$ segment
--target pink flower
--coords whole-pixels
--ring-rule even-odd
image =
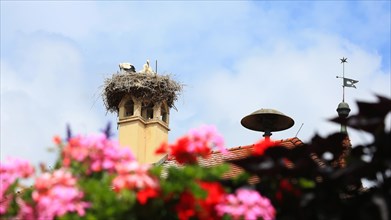
[[[129,148],[121,148],[118,142],[107,139],[106,134],[99,134],[97,135],[81,136],[81,135],[71,138],[68,143],[63,149],[62,155],[63,157],[63,167],[69,167],[72,161],[75,161],[86,164],[88,168],[87,173],[104,171],[113,172],[117,163],[125,163],[134,160],[134,157]]]
[[[13,198],[13,195],[6,195],[6,192],[11,185],[19,178],[26,178],[31,176],[34,172],[34,168],[30,165],[28,161],[19,159],[12,158],[8,158],[6,163],[0,163],[0,214],[3,214],[7,212],[8,206],[10,202]]]
[[[131,189],[131,190],[135,189],[156,188],[158,187],[158,183],[157,179],[149,174],[150,165],[144,164],[140,164],[135,161],[119,164],[115,167],[118,174],[113,180],[112,183],[115,191],[119,192],[123,189]]]
[[[216,206],[216,209],[219,215],[222,216],[226,214],[230,215],[233,219],[257,219],[261,218],[265,220],[275,219],[275,210],[271,203],[269,199],[261,196],[258,192],[254,190],[244,189],[238,189],[235,194],[230,194],[226,195],[224,201]]]
[[[34,212],[39,216],[35,216],[39,219],[53,219],[58,216],[61,216],[69,212],[77,212],[79,216],[83,216],[85,213],[85,209],[89,207],[89,203],[82,201],[83,196],[83,192],[79,191],[76,186],[76,179],[71,174],[71,173],[63,169],[54,171],[53,173],[45,173],[40,177],[36,179],[35,185],[35,189],[32,194],[32,198],[35,203]],[[25,204],[22,208],[19,216],[28,216],[30,212],[31,207]],[[23,202],[19,204],[23,205]]]
[[[16,199],[18,206],[19,204],[19,211],[16,217],[16,219],[30,219],[28,220],[36,219],[35,214],[33,207],[27,204],[26,202],[19,198]]]
[[[7,212],[9,205],[11,202],[13,198],[13,196],[11,195],[1,195],[0,202],[0,214],[5,214]]]
[[[199,127],[200,128],[190,130],[188,134],[193,144],[192,148],[202,147],[200,146],[206,145],[210,148],[213,149],[217,149],[221,152],[223,153],[227,153],[228,152],[226,148],[224,146],[224,140],[222,136],[218,133],[216,128],[215,126],[207,125],[203,125]]]
[[[150,175],[149,172],[150,165],[140,164],[135,161],[131,161],[133,162],[123,163],[117,164],[116,169],[118,175],[113,179],[112,183],[114,191],[119,192],[126,189],[129,190],[133,190],[137,192],[137,199],[141,205],[146,204],[149,198],[153,198],[158,196],[158,191],[159,187],[158,180],[156,177]]]

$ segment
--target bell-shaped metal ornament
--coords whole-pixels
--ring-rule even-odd
[[[265,132],[264,136],[267,137],[271,136],[271,132],[278,131],[286,130],[294,125],[294,120],[291,118],[276,110],[272,109],[260,109],[244,117],[241,121],[242,126],[251,130],[257,131],[261,131]]]

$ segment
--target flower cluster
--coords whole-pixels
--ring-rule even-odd
[[[200,128],[192,130],[172,145],[164,144],[157,151],[161,153],[168,153],[184,166],[166,168],[143,164],[139,164],[127,148],[121,148],[118,143],[109,139],[105,134],[84,136],[80,135],[68,138],[66,142],[55,136],[54,141],[59,147],[59,158],[52,172],[44,172],[36,178],[33,185],[18,196],[14,195],[8,188],[17,184],[17,179],[30,176],[35,170],[25,161],[13,160],[7,164],[1,164],[1,214],[8,218],[49,220],[58,218],[71,219],[175,219],[183,220],[196,219],[208,220],[221,219],[255,219],[261,217],[265,219],[274,218],[274,210],[269,201],[254,192],[244,190],[238,191],[234,194],[227,194],[229,188],[219,181],[226,170],[225,166],[217,167],[202,167],[197,164],[197,157],[208,157],[213,149],[218,149],[221,153],[226,153],[222,138],[213,126],[204,126]]]
[[[12,184],[19,178],[25,178],[29,177],[34,173],[34,169],[28,161],[14,158],[9,158],[6,163],[1,163],[0,166],[0,214],[4,214],[6,211],[13,196],[12,194],[6,194]]]
[[[223,137],[219,134],[215,126],[207,125],[203,125],[198,128],[194,129],[191,129],[188,134],[188,135],[191,139],[192,143],[195,145],[194,148],[200,147],[206,145],[210,148],[219,150],[220,152],[227,153],[227,151],[224,145],[224,141]]]
[[[138,201],[142,204],[146,203],[148,199],[157,196],[158,185],[158,181],[156,177],[150,175],[149,173],[150,165],[143,165],[133,160],[132,162],[117,164],[116,169],[118,175],[112,180],[113,188],[116,192],[120,192],[122,190],[137,190],[137,197]]]
[[[206,192],[206,196],[202,197],[203,198],[198,198],[188,191],[185,191],[181,194],[179,203],[177,204],[175,209],[178,213],[178,218],[181,220],[187,220],[191,218],[196,217],[199,219],[211,220],[221,218],[217,214],[216,210],[216,205],[220,204],[225,195],[225,191],[220,183],[214,182],[209,182],[201,181],[197,184],[199,184],[200,188]]]
[[[225,195],[226,194],[224,189],[220,183],[216,182],[205,182],[205,181],[199,183],[201,187],[201,188],[207,192],[207,194],[205,198],[199,201],[201,209],[200,208],[201,212],[198,215],[200,219],[217,219],[216,205],[220,204]]]
[[[64,167],[70,167],[72,161],[82,162],[87,165],[87,173],[105,171],[114,172],[115,170],[116,164],[124,162],[125,163],[134,160],[134,156],[128,148],[120,148],[118,142],[114,141],[108,139],[105,134],[100,134],[96,135],[82,136],[81,135],[70,138],[67,145],[64,146],[62,150],[62,162]]]
[[[234,219],[257,219],[261,218],[265,220],[275,219],[275,210],[268,198],[263,197],[256,191],[248,189],[238,189],[235,194],[230,194],[225,197],[223,203],[217,205],[216,208],[220,216],[222,216],[225,214],[229,214]]]
[[[186,163],[191,164],[195,164],[197,161],[197,157],[201,156],[205,158],[210,155],[212,149],[217,149],[224,153],[228,152],[224,146],[224,142],[222,136],[218,134],[216,129],[214,126],[210,126],[204,125],[197,129],[193,129],[186,135],[178,139],[176,143],[169,145],[167,143],[163,143],[160,148],[155,152],[160,153],[167,153],[175,158],[179,163],[184,164]]]
[[[77,212],[79,216],[85,215],[85,209],[89,207],[89,203],[81,200],[83,199],[83,193],[76,187],[77,179],[71,175],[71,173],[63,169],[59,169],[51,173],[45,173],[36,179],[34,186],[34,190],[32,194],[32,198],[35,204],[30,205],[23,201],[19,200],[21,208],[17,218],[24,219],[43,219],[48,220],[65,214],[69,212]]]

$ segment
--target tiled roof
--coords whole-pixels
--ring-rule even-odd
[[[207,158],[199,158],[198,161],[200,165],[206,167],[210,167],[220,165],[226,161],[230,161],[235,160],[242,159],[250,156],[253,150],[254,144],[253,145],[241,146],[236,147],[227,149],[229,153],[223,154],[218,151],[212,151],[212,154]],[[279,145],[291,149],[303,145],[302,141],[296,137],[278,141],[277,141]],[[230,170],[222,176],[225,178],[229,178],[234,177],[238,175],[243,172],[243,169],[233,164],[230,164]],[[178,167],[182,166],[172,157],[168,157],[162,164],[163,167],[167,167],[174,166]],[[249,183],[255,183],[259,181],[257,176],[250,177]]]

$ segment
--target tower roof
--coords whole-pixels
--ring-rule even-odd
[[[170,108],[174,106],[174,102],[177,100],[179,95],[182,90],[183,85],[172,79],[170,75],[162,75],[131,72],[118,72],[105,80],[102,93],[103,100],[107,111],[114,112],[118,112],[118,106],[121,100],[126,94],[130,94],[135,98],[149,101],[153,103],[163,101],[165,101]]]

